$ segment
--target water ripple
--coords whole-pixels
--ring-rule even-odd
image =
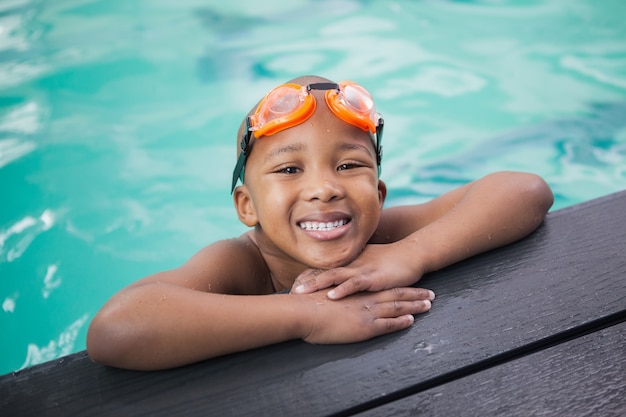
[[[79,333],[88,320],[88,315],[84,314],[65,329],[61,333],[56,340],[50,340],[46,346],[40,347],[33,343],[28,344],[26,358],[20,369],[55,359],[59,357],[67,355],[73,352],[74,346]]]
[[[0,230],[0,264],[4,261],[8,262],[12,262],[21,256],[38,235],[50,229],[54,224],[56,220],[54,213],[47,209],[38,217],[27,216],[16,222],[4,230]]]

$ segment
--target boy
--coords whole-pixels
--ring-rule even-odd
[[[435,294],[425,289],[411,287],[426,273],[521,238],[539,226],[554,199],[545,181],[535,175],[508,172],[494,173],[423,204],[382,209],[387,186],[378,178],[383,120],[375,110],[371,96],[365,89],[351,82],[334,83],[319,77],[306,75],[270,91],[240,128],[238,158],[233,178],[234,203],[240,220],[252,229],[238,238],[216,242],[202,249],[181,267],[151,275],[119,291],[95,316],[88,331],[87,348],[93,360],[113,366],[142,370],[176,367],[220,355],[299,338],[311,343],[351,343],[407,328],[413,323],[413,315],[428,311]]]

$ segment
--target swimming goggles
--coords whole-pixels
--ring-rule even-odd
[[[234,190],[238,180],[244,181],[244,174],[246,161],[251,149],[251,138],[253,134],[257,140],[264,136],[269,136],[302,123],[312,116],[316,107],[316,100],[311,93],[312,89],[325,91],[325,101],[332,112],[342,120],[369,132],[376,151],[377,162],[379,174],[382,155],[382,148],[381,143],[384,121],[381,115],[376,112],[373,99],[369,92],[361,86],[353,82],[347,81],[337,83],[315,83],[304,86],[292,83],[283,84],[270,91],[261,101],[253,114],[246,119],[246,128],[240,143],[241,151],[233,173],[231,194]]]

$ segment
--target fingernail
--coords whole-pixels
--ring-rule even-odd
[[[304,286],[302,285],[300,285],[298,286],[294,289],[295,294],[296,293],[302,293],[304,290]]]
[[[432,305],[430,301],[428,300],[424,300],[423,302],[425,306],[429,309],[430,309]]]
[[[332,299],[336,298],[336,294],[335,290],[330,290],[327,295],[328,295],[328,297]]]
[[[432,290],[428,290],[429,294],[429,298],[430,300],[434,300],[435,298],[435,294]]]

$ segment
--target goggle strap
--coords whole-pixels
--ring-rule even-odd
[[[231,189],[231,194],[232,194],[243,171],[244,166],[246,159],[246,158],[242,151],[237,161],[233,175]]]
[[[339,90],[339,85],[336,83],[315,83],[311,84],[307,84],[307,91],[316,90]]]
[[[381,165],[383,153],[382,140],[384,121],[383,117],[379,117],[378,122],[376,129],[376,155],[378,167],[378,175],[380,178],[381,172]]]
[[[233,174],[231,189],[231,194],[232,194],[236,186],[238,179],[243,183],[244,178],[244,174],[245,164],[247,159],[250,140],[251,134],[252,133],[250,129],[251,125],[251,118],[249,115],[246,119],[246,127],[245,131],[242,135],[242,139],[240,143],[241,151],[238,158]]]

